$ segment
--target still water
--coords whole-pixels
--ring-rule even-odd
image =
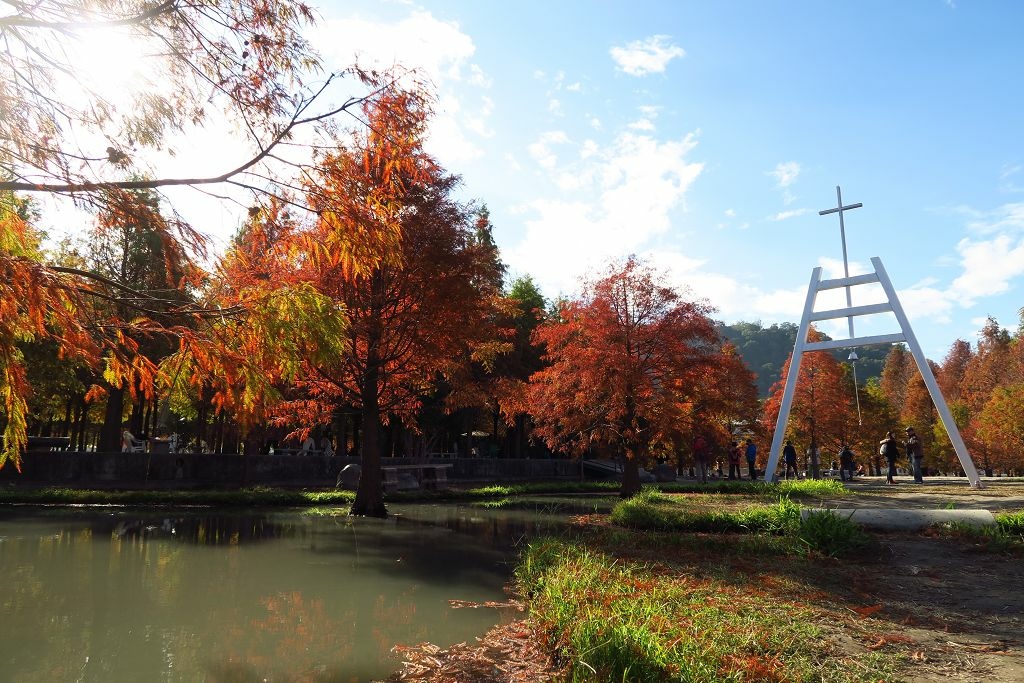
[[[514,614],[490,608],[453,609],[448,600],[501,601],[519,543],[530,536],[559,527],[563,518],[538,513],[495,511],[453,506],[395,506],[388,520],[350,518],[335,511],[144,511],[115,508],[7,508],[0,511],[0,681],[91,681],[107,683],[163,681],[250,682],[353,682],[383,679],[400,666],[391,646],[429,641],[442,646],[471,639]]]

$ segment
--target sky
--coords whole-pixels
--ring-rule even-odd
[[[974,343],[988,315],[1015,330],[1024,290],[1024,40],[1024,5],[1019,3],[924,0],[901,2],[532,2],[345,2],[320,4],[323,19],[313,37],[329,63],[400,64],[421,69],[434,82],[438,97],[428,150],[463,180],[462,193],[488,204],[500,248],[513,276],[531,275],[549,297],[576,293],[582,276],[597,274],[609,260],[636,253],[663,269],[671,282],[716,307],[716,320],[799,322],[813,268],[821,266],[826,279],[844,273],[838,216],[817,213],[837,205],[836,186],[841,186],[844,204],[864,203],[844,213],[850,274],[872,272],[871,257],[880,257],[926,355],[940,361],[957,337]],[[858,336],[900,331],[894,316],[888,314],[854,319]],[[854,305],[885,300],[876,284],[852,290]],[[819,297],[817,310],[842,307],[842,289]],[[848,337],[845,318],[821,326],[835,338]]]
[[[932,0],[832,2],[671,2],[576,0],[545,2],[312,0],[322,19],[309,33],[328,67],[401,65],[418,69],[435,86],[437,98],[427,148],[446,168],[462,177],[461,197],[486,202],[511,277],[530,275],[549,298],[578,293],[581,277],[601,272],[608,261],[635,254],[649,260],[690,297],[708,301],[721,321],[799,322],[813,268],[821,266],[826,278],[843,275],[839,217],[817,213],[837,205],[836,187],[841,185],[844,204],[864,203],[844,214],[850,274],[871,272],[870,257],[880,257],[927,356],[940,362],[956,338],[974,342],[988,315],[1014,330],[1024,301],[1024,87],[1024,3]],[[898,333],[898,324],[891,314],[856,318],[857,335]],[[237,218],[223,211],[204,227],[225,241],[237,228]],[[855,306],[885,299],[877,285],[853,289]],[[819,296],[818,311],[842,306],[842,290]],[[844,318],[821,326],[833,338],[848,337]]]

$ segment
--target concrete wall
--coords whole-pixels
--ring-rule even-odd
[[[243,456],[235,455],[140,453],[85,453],[49,451],[25,453],[20,474],[10,465],[0,470],[0,481],[42,483],[57,485],[132,485],[175,482],[178,459],[182,466],[181,484],[193,485],[286,485],[333,486],[341,469],[347,464],[360,462],[360,458],[276,455]],[[418,459],[384,458],[383,466],[430,463],[451,464],[448,476],[450,480],[503,482],[521,480],[554,479],[575,479],[579,477],[579,465],[576,461],[544,459],[526,460],[478,458],[468,459],[442,458]]]

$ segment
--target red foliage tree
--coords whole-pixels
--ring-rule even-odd
[[[722,396],[738,404],[755,393],[752,376],[734,354],[723,353],[722,343],[704,305],[686,300],[649,266],[630,256],[625,262],[611,264],[603,278],[587,283],[581,298],[561,302],[558,313],[538,328],[534,339],[544,345],[549,366],[535,373],[530,380],[529,401],[537,433],[554,450],[582,454],[592,448],[612,448],[625,456],[622,496],[629,497],[639,490],[639,465],[655,446],[678,441],[678,433],[700,400],[722,404]]]
[[[798,376],[786,436],[798,443],[807,444],[809,448],[836,447],[841,443],[852,441],[855,421],[855,413],[852,378],[831,353],[816,351],[803,354]],[[792,358],[792,352],[784,364],[780,380],[773,386],[764,406],[763,419],[766,432],[774,434],[787,378],[789,374]],[[822,341],[824,336],[813,327],[808,332],[808,342]]]

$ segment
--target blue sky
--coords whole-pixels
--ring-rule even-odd
[[[667,270],[672,281],[711,301],[721,320],[798,321],[812,268],[821,264],[827,276],[842,274],[838,219],[816,213],[835,205],[835,185],[842,185],[844,202],[865,205],[845,215],[851,272],[866,272],[872,256],[881,257],[927,355],[940,361],[956,337],[973,342],[986,315],[1013,329],[1024,298],[1024,128],[1021,124],[1024,6],[1014,2],[554,2],[345,2],[323,3],[316,39],[329,64],[342,65],[358,54],[363,62],[421,67],[439,90],[430,150],[452,171],[463,175],[465,195],[487,202],[505,258],[515,274],[531,274],[549,296],[574,293],[580,277],[612,257],[640,253]],[[858,334],[897,331],[891,316],[857,319]],[[854,304],[878,300],[880,291],[854,291]],[[827,331],[845,337],[844,320]],[[820,300],[819,310],[840,302]]]

